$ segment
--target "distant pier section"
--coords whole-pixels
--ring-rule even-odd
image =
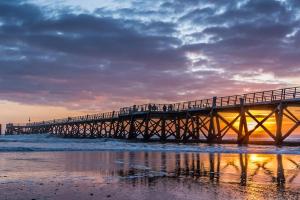
[[[168,141],[185,142],[229,143],[244,144],[253,143],[252,138],[253,134],[259,129],[263,130],[269,139],[268,141],[257,141],[256,143],[281,145],[287,143],[286,139],[295,133],[300,124],[300,121],[297,115],[297,109],[300,105],[300,87],[287,88],[250,93],[239,95],[220,97],[170,104],[147,104],[121,108],[121,110],[104,113],[75,117],[23,124],[7,124],[5,134],[40,134],[47,133],[58,136],[80,138],[108,138],[131,139],[140,139],[144,141],[159,141],[164,142]],[[268,113],[264,115],[258,115],[254,113],[258,110],[263,110]],[[276,130],[271,130],[270,123],[270,118]],[[230,132],[231,139],[225,139]],[[284,126],[287,120],[289,123],[289,127]]]

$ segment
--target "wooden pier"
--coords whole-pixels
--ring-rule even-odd
[[[293,134],[300,124],[297,114],[292,108],[300,107],[300,87],[288,88],[251,93],[246,94],[212,98],[171,104],[154,104],[136,105],[111,112],[98,114],[75,117],[23,124],[7,124],[5,134],[23,134],[46,133],[64,137],[87,138],[97,138],[102,137],[128,139],[140,139],[146,141],[160,141],[193,142],[224,143],[228,142],[240,144],[255,143],[251,139],[251,135],[259,128],[263,129],[270,140],[266,141],[259,141],[258,143],[267,144],[267,143],[279,145],[287,143],[286,139]],[[271,117],[275,118],[276,131],[274,132],[265,124]],[[284,122],[284,118],[289,120],[293,125],[287,130],[283,130]],[[258,116],[252,112],[254,110],[263,110],[269,114],[262,116]],[[234,139],[229,140],[223,139],[232,131],[235,135]],[[234,117],[230,119],[224,117],[223,113],[229,113]],[[249,121],[256,124],[251,127]]]

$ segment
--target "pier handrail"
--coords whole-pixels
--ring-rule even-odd
[[[244,99],[244,103],[247,104],[263,103],[282,100],[289,100],[293,99],[300,98],[300,87],[290,87],[292,88],[287,88],[275,90],[271,90],[258,92],[247,93],[240,95],[225,96],[221,97],[216,97],[215,107],[219,107],[232,106],[240,104],[240,98]],[[214,97],[209,99],[202,99],[198,100],[181,102],[177,103],[169,104],[150,104],[136,105],[128,107],[120,108],[125,113],[140,112],[147,111],[181,111],[197,109],[202,109],[211,108],[213,105]],[[170,105],[172,109],[168,109]],[[151,105],[151,107],[148,106]]]

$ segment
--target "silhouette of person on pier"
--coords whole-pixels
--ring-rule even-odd
[[[163,107],[163,111],[166,112],[167,110],[167,108],[165,104]]]
[[[148,111],[151,111],[152,109],[152,105],[150,103],[148,106]]]

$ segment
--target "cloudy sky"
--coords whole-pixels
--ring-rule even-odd
[[[128,105],[152,102],[172,102],[199,99],[209,97],[243,93],[251,91],[300,85],[300,0],[294,0],[187,0],[181,1],[173,0],[19,0],[0,0],[0,122],[15,121],[26,121],[29,116],[35,120],[46,119],[90,112],[101,112]]]

